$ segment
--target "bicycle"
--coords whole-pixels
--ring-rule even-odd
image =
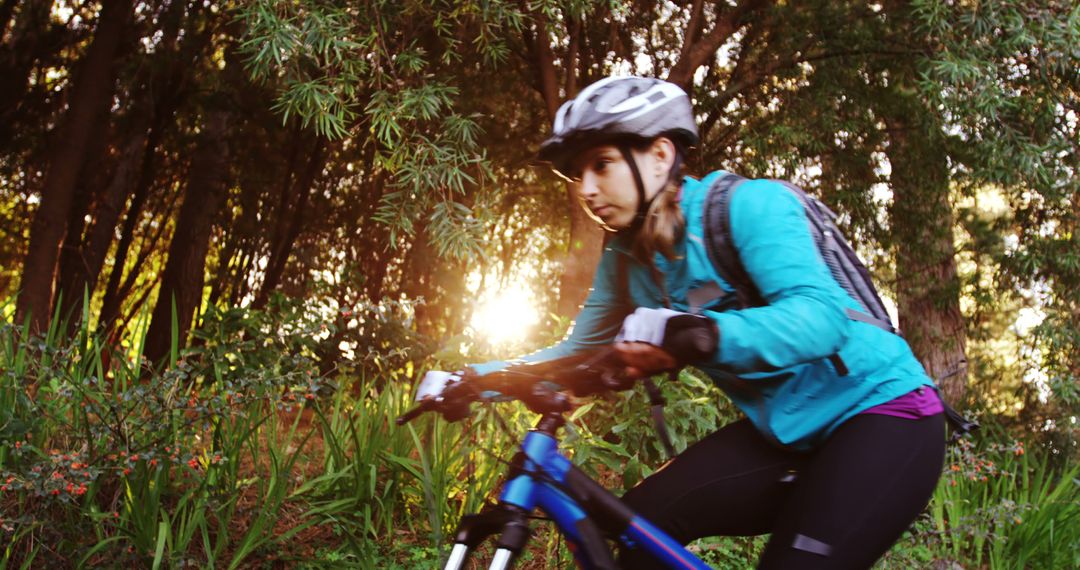
[[[573,408],[567,390],[580,397],[603,392],[630,389],[635,382],[619,375],[612,348],[537,364],[520,364],[484,376],[428,373],[418,390],[419,405],[396,420],[399,426],[426,412],[438,412],[451,422],[468,417],[471,403],[488,399],[485,392],[493,391],[524,403],[529,410],[542,416],[534,428],[528,432],[510,463],[510,472],[500,491],[498,503],[463,518],[454,534],[454,545],[444,569],[460,570],[477,546],[493,535],[499,536],[489,569],[502,570],[511,566],[530,538],[529,517],[536,508],[547,515],[566,539],[578,566],[587,569],[618,569],[608,539],[652,555],[667,568],[704,570],[710,567],[648,521],[634,513],[616,497],[586,475],[558,451],[558,429],[566,424],[565,414]]]

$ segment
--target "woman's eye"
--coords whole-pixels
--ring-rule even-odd
[[[594,171],[598,172],[602,172],[605,168],[611,161],[606,158],[597,159],[593,166]]]

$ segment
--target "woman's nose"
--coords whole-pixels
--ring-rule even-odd
[[[582,173],[582,175],[578,184],[578,192],[582,197],[587,199],[595,196],[598,192],[598,188],[595,176],[588,172]]]

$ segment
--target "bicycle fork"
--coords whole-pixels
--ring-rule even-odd
[[[464,516],[455,534],[455,543],[444,570],[461,570],[466,562],[471,551],[488,537],[496,533],[500,534],[496,552],[489,567],[490,570],[506,570],[524,547],[529,538],[528,514],[521,509],[512,505],[501,504],[497,507],[486,509],[480,514]]]

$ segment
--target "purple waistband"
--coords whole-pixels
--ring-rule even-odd
[[[924,386],[892,400],[865,410],[861,413],[888,415],[908,419],[919,419],[938,414],[944,411],[942,402],[936,390],[928,386]]]

